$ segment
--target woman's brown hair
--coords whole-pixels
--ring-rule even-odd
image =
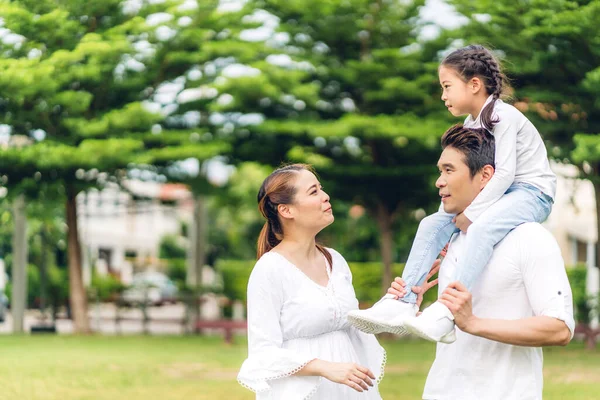
[[[278,205],[283,204],[293,204],[296,193],[295,182],[297,173],[303,170],[316,174],[314,170],[310,165],[304,164],[291,164],[277,169],[270,174],[264,181],[260,189],[257,197],[259,210],[266,220],[258,238],[257,249],[257,260],[276,246],[282,241],[284,234],[278,212]],[[332,264],[332,255],[325,247],[317,243],[316,247],[326,258],[330,267]]]

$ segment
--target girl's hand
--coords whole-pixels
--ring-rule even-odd
[[[424,282],[421,287],[413,287],[412,291],[417,294],[417,301],[416,303],[419,308],[422,302],[424,294],[431,288],[438,284],[438,278],[431,281],[429,280],[440,270],[441,260],[437,259],[432,266],[431,270],[426,277]]]

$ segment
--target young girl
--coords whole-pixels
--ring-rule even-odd
[[[423,219],[420,224],[402,276],[407,288],[420,285],[433,262],[453,234],[459,230],[468,232],[465,252],[459,260],[459,266],[456,278],[470,290],[491,257],[494,246],[518,225],[528,222],[543,222],[550,214],[556,190],[556,177],[550,168],[544,143],[539,133],[530,121],[514,107],[499,100],[507,81],[499,64],[489,50],[480,45],[471,45],[454,51],[443,60],[439,68],[439,77],[443,92],[441,99],[453,116],[467,115],[464,126],[470,128],[485,128],[494,135],[496,147],[495,160],[495,173],[492,179],[465,211],[457,215],[447,214],[441,206],[438,212]],[[400,334],[409,331],[432,341],[454,342],[454,326],[452,312],[440,302],[435,302],[416,318],[416,295],[409,290],[399,302],[392,295],[386,295],[370,309],[353,311],[348,315],[349,320],[361,330],[371,333],[390,332]]]

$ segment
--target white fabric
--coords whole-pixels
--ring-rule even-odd
[[[468,208],[464,212],[465,216],[473,222],[505,193],[513,182],[523,182],[528,183],[538,188],[544,193],[554,199],[556,192],[556,177],[550,168],[545,145],[539,133],[535,127],[521,112],[511,105],[505,103],[501,100],[495,100],[493,115],[500,120],[492,130],[495,140],[495,173],[490,181]],[[481,128],[481,112],[475,121],[470,114],[464,122],[464,127],[475,128]],[[493,99],[490,95],[485,104],[487,105]]]
[[[574,329],[572,295],[559,247],[552,235],[538,223],[528,223],[519,226],[497,245],[490,261],[472,290],[473,314],[481,318],[513,320],[537,316],[550,316],[564,321],[573,335]],[[423,399],[434,400],[541,400],[543,383],[543,356],[541,348],[516,346],[501,343],[464,333],[457,328],[457,340],[452,344],[438,344],[435,359],[426,381]],[[454,237],[440,269],[439,282],[440,291],[450,283],[459,262],[458,257],[465,242],[465,234],[461,233]]]
[[[257,393],[256,399],[315,400],[343,399],[348,400],[380,400],[377,385],[361,393],[345,385],[337,384],[321,377],[303,376],[291,376],[315,359],[337,362],[351,362],[368,367],[375,375],[378,383],[382,378],[386,355],[374,336],[358,331],[347,322],[346,316],[349,311],[359,308],[352,284],[352,275],[344,258],[334,250],[329,249],[333,257],[333,263],[327,287],[319,285],[281,255],[275,252],[266,253],[257,262],[251,274],[248,285],[248,357],[243,364],[238,376],[239,383]]]

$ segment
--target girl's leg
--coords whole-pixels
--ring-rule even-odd
[[[512,185],[503,197],[482,214],[468,229],[465,246],[458,261],[457,280],[463,283],[470,291],[491,257],[494,247],[500,241],[513,229],[519,225],[528,222],[543,222],[549,215],[552,205],[552,200],[530,184],[517,184]],[[435,302],[418,317],[409,318],[404,320],[404,328],[410,332],[429,340],[447,343],[452,343],[455,339],[453,316],[449,309],[441,303]]]
[[[406,282],[407,294],[400,300],[410,303],[416,303],[417,295],[410,290],[413,286],[418,286],[422,284],[433,263],[450,239],[453,233],[458,230],[452,221],[454,215],[446,213],[441,208],[438,212],[426,217],[421,221],[402,275],[403,280]]]
[[[453,216],[442,211],[427,217],[421,221],[403,276],[407,283],[408,295],[400,301],[395,300],[394,296],[386,295],[371,308],[363,310],[353,310],[349,312],[347,318],[350,323],[363,332],[375,334],[383,332],[389,332],[397,334],[406,334],[403,321],[407,318],[415,316],[418,310],[416,303],[416,296],[409,288],[423,281],[437,256],[446,244],[456,228],[452,222]]]
[[[495,245],[503,239],[512,230],[521,224],[529,222],[543,222],[549,215],[552,205],[551,199],[545,195],[538,189],[530,185],[516,183],[511,186],[505,195],[487,210],[469,227],[466,237],[466,241],[462,257],[458,260],[457,279],[470,290],[491,258]]]

